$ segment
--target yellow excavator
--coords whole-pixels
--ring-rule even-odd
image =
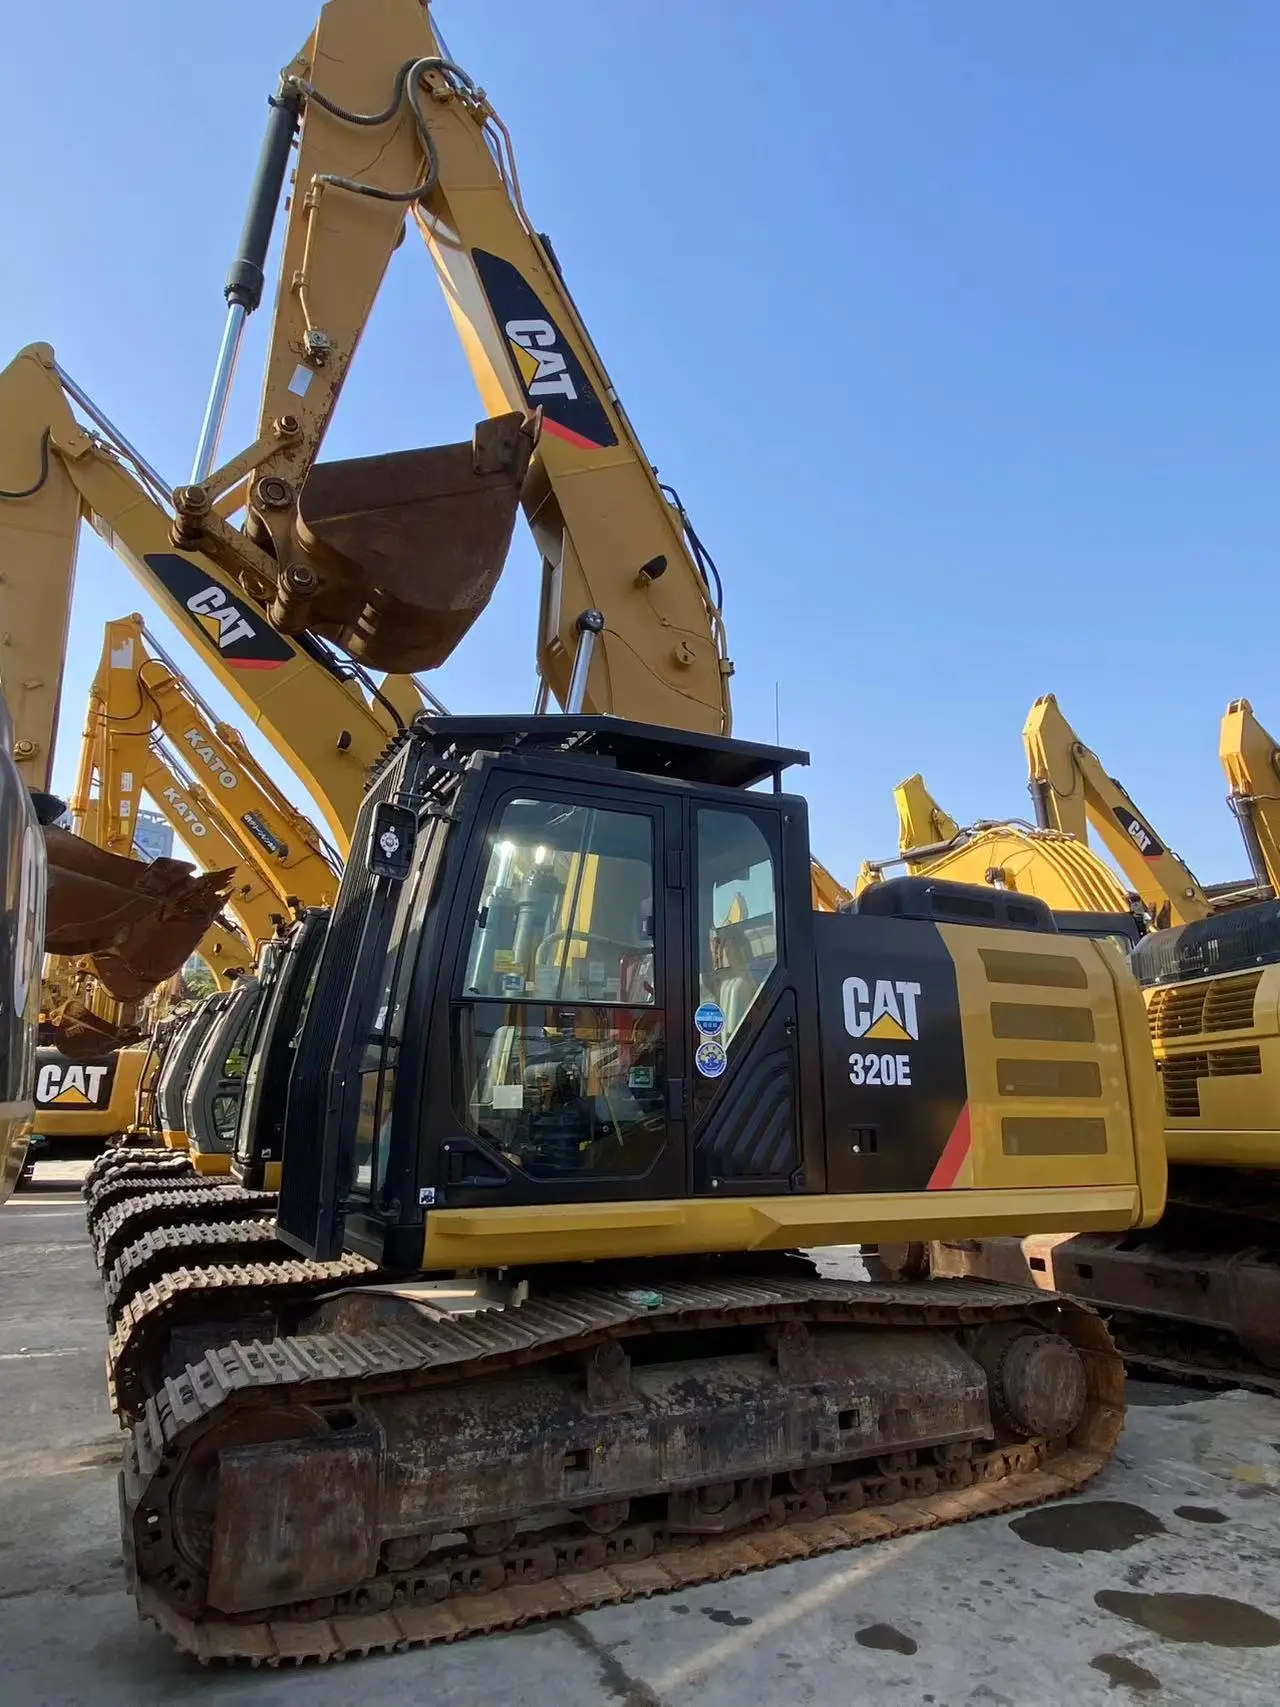
[[[912,1253],[921,1272],[1039,1282],[1102,1306],[1129,1361],[1162,1372],[1280,1391],[1280,1342],[1274,1236],[1280,1144],[1280,929],[1275,902],[1280,801],[1276,744],[1243,699],[1231,702],[1221,726],[1220,753],[1252,868],[1252,880],[1201,885],[1067,723],[1053,695],[1037,700],[1023,732],[1039,826],[1004,821],[961,828],[932,799],[917,775],[898,789],[900,861],[912,875],[947,876],[1038,896],[1086,931],[1125,940],[1126,931],[1107,928],[1130,898],[1085,840],[1092,824],[1134,886],[1130,960],[1145,989],[1149,1030],[1161,1081],[1170,1172],[1168,1211],[1154,1228],[1117,1236],[1096,1233],[946,1241]],[[859,876],[860,894],[897,861],[867,862]]]
[[[77,783],[70,802],[74,834],[117,856],[131,854],[141,798],[147,794],[206,869],[222,874],[227,909],[242,928],[239,935],[215,919],[198,948],[224,990],[252,970],[256,953],[302,907],[329,905],[337,890],[336,857],[313,825],[292,806],[251,755],[239,733],[216,720],[135,615],[107,623],[100,667],[92,687]],[[134,1125],[141,1076],[161,1068],[152,1043],[120,1046],[146,1029],[138,1003],[123,1007],[73,962],[53,958],[46,979],[50,1042],[38,1052],[36,1081],[37,1117],[30,1158],[89,1153]],[[186,1134],[181,1127],[164,1131],[167,1144],[185,1147]],[[198,766],[211,785],[205,790],[186,770],[184,760]]]
[[[1108,775],[1097,755],[1082,742],[1066,720],[1053,694],[1044,695],[1034,703],[1022,733],[1030,770],[1030,788],[1038,826],[1069,834],[1086,847],[1090,825],[1128,878],[1156,928],[1180,925],[1207,917],[1213,909],[1211,899],[1185,863],[1162,840],[1118,780]]]
[[[899,852],[892,859],[863,861],[854,890],[860,896],[900,864],[910,876],[989,885],[1042,900],[1055,914],[1060,930],[1136,942],[1145,927],[1141,906],[1122,885],[1110,866],[1074,834],[1010,819],[982,821],[963,827],[937,804],[918,773],[902,782],[893,792],[899,820]]]
[[[18,364],[67,490],[63,557],[44,565],[59,586],[79,505],[107,511],[181,620],[193,619],[272,739],[304,767],[335,728],[319,788],[347,859],[332,917],[299,921],[254,1050],[257,1089],[274,1084],[283,1142],[279,1195],[214,1182],[115,1198],[128,1179],[100,1173],[89,1216],[108,1291],[114,1402],[133,1427],[121,1486],[125,1547],[138,1606],[200,1658],[303,1659],[452,1638],[1046,1498],[1082,1484],[1109,1456],[1123,1417],[1122,1372],[1096,1316],[1028,1289],[828,1280],[794,1253],[809,1245],[1150,1222],[1164,1204],[1156,1087],[1137,986],[1102,944],[1062,934],[1036,900],[911,878],[881,885],[854,910],[817,912],[805,804],[783,781],[805,755],[729,738],[728,666],[715,567],[633,435],[546,244],[525,215],[506,132],[478,85],[444,53],[418,0],[333,0],[277,90],[194,481],[169,497],[96,444],[79,449],[54,358],[35,349]],[[428,239],[489,413],[469,446],[324,465],[313,458],[378,284],[410,213]],[[427,668],[466,631],[499,573],[517,501],[544,552],[536,711],[459,719],[352,692],[326,642],[376,671]],[[296,130],[296,166],[260,440],[213,470],[239,328],[253,299]],[[372,765],[357,814],[341,759],[380,712],[401,724]],[[306,730],[274,680],[302,683],[318,662],[335,688]],[[267,1123],[247,1091],[235,1141],[251,1153]]]

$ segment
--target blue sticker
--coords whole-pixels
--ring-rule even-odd
[[[695,1065],[700,1075],[707,1078],[718,1078],[725,1072],[727,1064],[727,1056],[723,1045],[714,1039],[706,1038],[698,1047],[695,1053]]]
[[[724,1030],[725,1018],[723,1011],[719,1005],[713,1002],[704,1002],[697,1007],[694,1016],[694,1023],[698,1032],[708,1037],[716,1037]]]

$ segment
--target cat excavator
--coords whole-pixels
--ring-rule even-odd
[[[218,721],[135,615],[107,623],[101,663],[92,688],[76,787],[70,800],[74,833],[118,855],[130,852],[141,797],[147,794],[207,870],[220,869],[226,879],[226,906],[244,932],[241,937],[215,920],[198,949],[226,990],[253,970],[254,956],[300,908],[330,903],[337,888],[336,857],[311,822],[298,812],[259,765],[236,730]],[[143,1074],[160,1072],[160,1051],[153,1042],[120,1048],[141,1017],[135,1008],[125,1013],[94,982],[54,960],[46,977],[58,1047],[41,1048],[37,1071],[38,1111],[32,1155],[91,1153],[118,1134],[148,1130],[135,1115]],[[187,1147],[182,1120],[160,1128],[166,1146]],[[199,768],[210,784],[207,790],[188,773],[184,760]]]
[[[295,924],[249,1041],[232,1176],[131,1192],[125,1157],[94,1176],[89,1218],[109,1297],[112,1398],[131,1429],[120,1491],[125,1551],[138,1607],[197,1656],[275,1663],[453,1638],[1053,1497],[1083,1484],[1109,1457],[1123,1419],[1123,1372],[1092,1312],[1022,1287],[827,1280],[796,1252],[813,1245],[1148,1224],[1164,1206],[1156,1084],[1136,985],[1102,944],[1062,933],[1037,901],[928,880],[887,883],[843,910],[817,911],[805,803],[784,781],[805,754],[732,738],[718,575],[672,490],[659,486],[520,194],[508,137],[481,88],[445,53],[419,0],[333,0],[277,90],[192,484],[172,492],[39,346],[0,375],[0,403],[18,407],[44,528],[0,517],[21,574],[43,552],[43,599],[67,598],[78,515],[90,510],[312,788],[346,860],[336,901]],[[427,238],[489,413],[469,445],[328,464],[315,460],[329,411],[407,216]],[[426,708],[408,673],[435,663],[480,615],[520,503],[544,554],[535,712],[457,719]],[[295,174],[259,440],[215,468],[231,371],[295,139]],[[18,707],[37,746],[48,723],[34,695]],[[279,1157],[278,1192],[239,1181]]]
[[[1221,726],[1220,753],[1253,871],[1252,881],[1200,885],[1066,722],[1053,695],[1037,700],[1023,732],[1039,826],[1003,821],[961,827],[938,807],[917,775],[896,791],[901,833],[898,861],[866,862],[858,878],[860,895],[900,861],[910,874],[981,882],[1048,901],[1061,927],[1112,937],[1125,945],[1146,997],[1148,1025],[1162,1087],[1170,1179],[1167,1212],[1156,1226],[1123,1234],[1087,1233],[945,1240],[911,1253],[918,1272],[1038,1282],[1102,1307],[1128,1361],[1160,1373],[1280,1391],[1280,1308],[1274,1228],[1280,1193],[1280,913],[1275,900],[1276,745],[1243,699],[1231,702]],[[1085,841],[1092,823],[1137,891],[1131,898]]]
[[[937,804],[918,773],[897,786],[894,795],[899,821],[899,853],[891,859],[863,861],[854,890],[859,896],[886,879],[886,873],[899,864],[913,877],[929,876],[958,882],[986,884],[1043,901],[1054,913],[1060,931],[1114,938],[1132,945],[1146,928],[1141,910],[1106,863],[1073,834],[1015,820],[985,820],[963,827]]]
[[[1119,781],[1108,775],[1097,755],[1081,741],[1064,716],[1053,693],[1036,700],[1022,732],[1030,771],[1029,785],[1038,827],[1071,835],[1086,847],[1090,825],[1128,879],[1156,928],[1181,925],[1207,917],[1213,909],[1212,900],[1184,862],[1160,838]]]

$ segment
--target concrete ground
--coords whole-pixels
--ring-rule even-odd
[[[1082,1498],[1017,1517],[984,1521],[461,1645],[295,1672],[201,1671],[137,1618],[121,1582],[114,1476],[120,1443],[103,1393],[103,1321],[77,1187],[80,1168],[51,1168],[0,1212],[0,1699],[9,1707],[166,1707],[173,1704],[335,1707],[444,1703],[451,1707],[690,1707],[741,1707],[745,1703],[856,1707],[863,1702],[918,1707],[1047,1707],[1147,1701],[1171,1707],[1274,1702],[1280,1620],[1280,1401],[1235,1392],[1216,1397],[1132,1382],[1130,1419],[1115,1464]]]

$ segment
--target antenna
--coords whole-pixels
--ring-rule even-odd
[[[775,692],[774,696],[775,704],[775,745],[780,745],[780,707],[779,684],[775,679]]]

